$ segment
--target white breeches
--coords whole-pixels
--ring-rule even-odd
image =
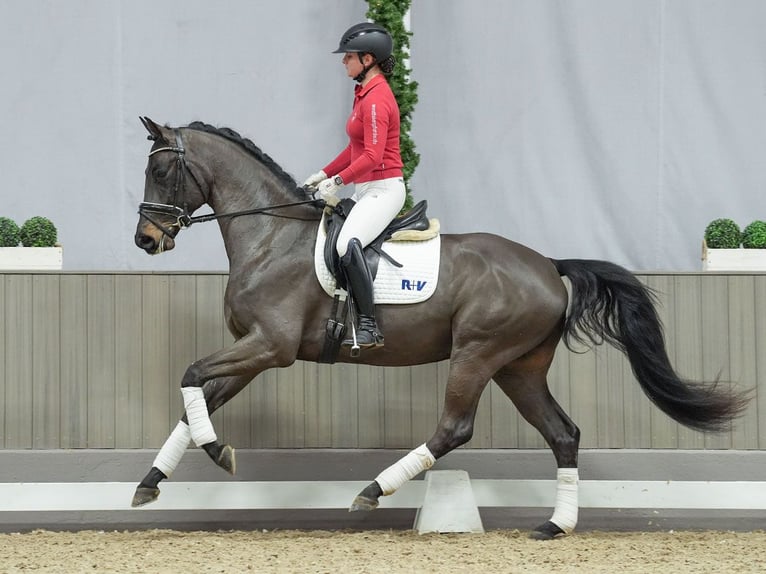
[[[406,198],[406,190],[403,179],[399,177],[367,182],[355,185],[355,190],[352,196],[356,203],[340,231],[336,245],[337,253],[342,257],[346,254],[348,243],[352,238],[357,238],[364,247],[376,238],[402,209]]]

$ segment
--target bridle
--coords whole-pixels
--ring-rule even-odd
[[[309,204],[324,208],[324,201],[312,199],[222,214],[211,213],[199,216],[192,216],[188,209],[186,198],[186,181],[185,174],[188,172],[207,202],[203,185],[186,163],[185,154],[181,132],[174,128],[175,146],[160,147],[150,151],[149,157],[159,152],[168,151],[176,153],[176,176],[174,186],[172,203],[168,204],[151,202],[140,202],[138,209],[138,213],[149,221],[167,236],[172,238],[182,229],[186,229],[195,223],[245,215],[260,214],[297,219],[303,218],[280,215],[268,212],[273,210]],[[170,216],[176,220],[168,226],[164,225],[153,216]],[[179,206],[178,201],[179,190],[182,194],[183,204]],[[300,186],[298,190],[305,194],[309,192]],[[155,141],[157,136],[151,135],[147,138]]]
[[[168,204],[149,202],[140,202],[137,212],[158,228],[166,235],[170,237],[174,236],[172,229],[176,228],[176,231],[189,227],[192,223],[192,218],[188,210],[186,199],[186,187],[185,172],[188,170],[197,185],[202,190],[200,183],[194,175],[188,168],[185,158],[185,150],[180,132],[176,129],[174,130],[176,145],[156,148],[150,151],[149,157],[163,151],[171,151],[177,154],[176,167],[176,175],[172,203]],[[167,228],[151,215],[169,216],[175,218],[175,222]],[[183,200],[183,206],[179,206],[177,200],[180,189]],[[149,136],[150,139],[156,139],[156,136]]]

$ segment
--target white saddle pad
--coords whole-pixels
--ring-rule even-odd
[[[426,241],[392,241],[384,242],[382,249],[404,267],[399,268],[393,265],[383,257],[380,258],[377,274],[374,283],[374,300],[376,304],[410,304],[424,301],[433,295],[437,285],[440,256],[440,234]],[[326,241],[326,233],[324,221],[320,220],[315,249],[315,267],[317,279],[327,294],[333,297],[336,287],[336,282],[326,265],[324,259],[324,249]]]

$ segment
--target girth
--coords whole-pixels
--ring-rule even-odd
[[[391,238],[396,231],[411,230],[424,231],[429,229],[430,222],[426,214],[427,200],[422,200],[415,205],[406,213],[393,219],[389,224],[364,250],[365,258],[373,277],[376,277],[380,258],[383,257],[393,265],[399,267],[403,266],[382,250],[382,244]],[[341,270],[339,257],[335,247],[343,224],[356,202],[348,197],[341,200],[329,213],[325,212],[326,239],[324,250],[324,257],[326,265],[335,278],[339,288],[346,289],[344,274]]]

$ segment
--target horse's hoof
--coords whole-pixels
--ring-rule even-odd
[[[234,475],[236,471],[236,466],[235,449],[229,445],[224,445],[220,452],[216,462],[216,464],[232,475]]]
[[[548,521],[538,527],[530,533],[529,538],[537,540],[551,540],[558,537],[564,536],[566,533],[556,525],[550,521]]]
[[[130,506],[136,508],[154,502],[159,496],[160,492],[159,488],[152,488],[139,486],[136,490]]]
[[[352,504],[349,508],[349,512],[364,511],[371,511],[378,507],[378,500],[359,495],[355,499]]]

